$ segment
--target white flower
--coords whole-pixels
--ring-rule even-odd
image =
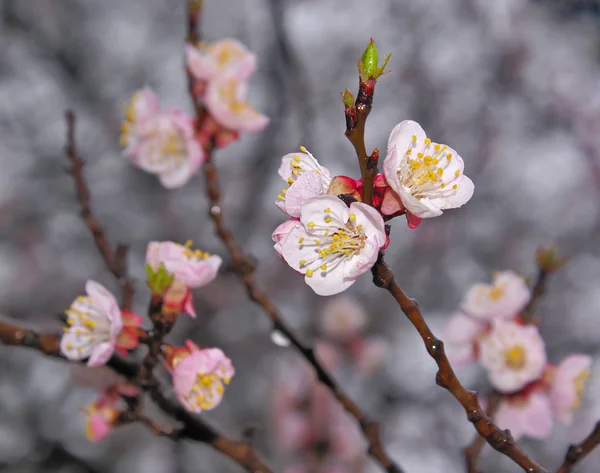
[[[425,218],[440,216],[445,209],[457,208],[465,204],[472,197],[474,190],[473,182],[463,174],[464,162],[457,152],[446,145],[435,143],[428,138],[419,124],[413,121],[406,120],[399,123],[393,130],[389,138],[387,152],[384,162],[384,174],[391,188],[397,193],[406,209],[416,217]]]
[[[590,367],[592,360],[590,356],[582,354],[574,354],[565,358],[554,370],[550,392],[550,400],[554,414],[561,423],[568,425],[572,423],[574,412],[581,403],[586,380],[590,377]]]
[[[300,208],[303,203],[311,198],[326,194],[332,179],[329,170],[319,164],[312,154],[307,151],[305,147],[301,147],[301,152],[286,154],[282,159],[282,163],[278,171],[279,175],[288,183],[289,188],[283,190],[278,196],[278,207],[292,217],[300,217]]]
[[[519,313],[526,305],[530,298],[530,291],[523,277],[511,271],[505,271],[494,274],[492,285],[480,283],[473,285],[467,293],[460,308],[467,314],[477,319],[508,318],[512,317]]]
[[[524,326],[511,321],[504,321],[498,320],[493,322],[493,327],[491,332],[480,340],[480,362],[488,370],[491,383],[500,391],[506,393],[511,393],[519,390],[529,383],[536,380],[542,376],[545,370],[547,361],[544,342],[537,328],[531,325]]]
[[[69,309],[65,311],[68,317],[67,322],[69,326],[61,338],[61,351],[68,360],[82,360],[89,357],[88,366],[99,366],[105,364],[113,354],[117,342],[117,338],[123,327],[121,312],[115,298],[106,288],[94,281],[88,280],[85,287],[88,296],[78,296]]]
[[[292,268],[305,275],[305,282],[319,295],[331,295],[339,293],[351,286],[359,275],[369,270],[375,262],[379,251],[386,243],[384,223],[381,216],[374,208],[362,203],[352,203],[349,209],[338,197],[328,196],[311,198],[301,206],[300,219],[302,226],[292,229],[282,245],[282,256]]]

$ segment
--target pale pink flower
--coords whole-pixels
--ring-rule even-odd
[[[221,402],[224,392],[224,386],[229,383],[235,372],[230,360],[220,349],[213,348],[209,349],[201,349],[188,339],[186,343],[188,350],[188,355],[177,356],[173,360],[172,374],[174,390],[180,402],[188,411],[197,413],[215,408]]]
[[[446,145],[435,143],[428,138],[419,124],[413,121],[406,120],[399,123],[392,131],[389,138],[386,156],[384,162],[384,174],[391,188],[396,192],[405,208],[416,217],[428,218],[442,215],[443,210],[461,207],[472,197],[474,190],[473,182],[463,174],[464,162],[457,152]]]
[[[478,319],[507,318],[515,317],[526,305],[530,298],[530,291],[524,278],[512,271],[496,272],[491,285],[480,283],[474,284],[468,291],[461,305],[461,309],[467,314]]]
[[[505,397],[501,402],[493,419],[500,429],[509,429],[514,439],[517,440],[523,436],[539,439],[544,439],[550,436],[552,430],[553,422],[552,411],[550,405],[550,401],[545,393],[538,392],[534,392],[525,396]]]
[[[205,158],[204,150],[195,138],[195,125],[193,119],[179,109],[173,108],[163,112],[159,109],[157,97],[149,88],[135,92],[126,109],[125,118],[121,128],[121,143],[125,148],[122,154],[134,164],[147,172],[158,175],[162,185],[168,188],[175,188],[183,186],[197,172]]]
[[[197,79],[205,81],[210,81],[218,76],[230,73],[235,73],[240,80],[245,80],[255,71],[257,62],[256,56],[252,53],[240,42],[234,39],[226,38],[210,44],[200,43],[196,47],[189,44],[186,45],[186,58],[188,67],[193,76]]]
[[[269,123],[269,118],[262,114],[247,103],[247,92],[248,86],[246,82],[241,80],[239,76],[227,74],[228,75],[218,76],[213,80],[208,83],[204,97],[204,103],[214,119],[223,127],[230,130],[240,132],[258,132],[264,129]]]
[[[447,319],[443,332],[443,338],[447,348],[447,354],[453,366],[463,366],[477,359],[477,339],[486,332],[487,325],[460,312],[456,312]]]
[[[495,320],[490,332],[480,340],[480,362],[488,370],[490,381],[495,388],[504,393],[511,393],[519,390],[529,383],[541,377],[545,370],[547,361],[544,342],[536,326],[530,325],[521,325],[511,321]]]
[[[312,198],[302,205],[300,220],[303,226],[292,229],[282,246],[282,254],[287,263],[294,269],[304,275],[306,283],[319,295],[331,295],[339,293],[351,286],[360,275],[367,271],[374,265],[379,251],[386,243],[384,223],[380,214],[373,208],[365,204],[355,202],[348,208],[338,197],[328,196]]]
[[[297,227],[301,225],[299,219],[291,219],[284,222],[277,227],[274,231],[272,235],[272,239],[274,242],[274,248],[277,254],[282,257],[281,249],[283,241],[286,239],[292,229]]]
[[[364,329],[367,323],[368,316],[360,302],[352,297],[343,295],[326,300],[321,312],[320,323],[321,328],[325,334],[337,340],[346,341],[350,340],[358,336]]]
[[[359,372],[367,374],[375,372],[382,364],[385,360],[390,350],[388,342],[380,336],[369,336],[371,337],[357,338],[351,343],[349,348],[353,356],[356,367]]]
[[[120,308],[115,298],[106,288],[94,281],[88,280],[85,287],[87,296],[78,296],[66,312],[68,327],[62,337],[60,347],[64,356],[70,360],[82,360],[88,358],[87,366],[99,366],[105,364],[110,358],[115,350],[117,338],[123,327],[123,323]]]
[[[329,186],[332,182],[331,174],[328,169],[320,165],[313,155],[307,151],[305,147],[301,147],[299,153],[290,153],[283,156],[281,164],[278,171],[280,177],[286,181],[289,187],[283,190],[278,196],[277,206],[282,210],[292,217],[300,217],[300,209],[303,203],[312,198],[327,194]]]
[[[184,245],[169,241],[159,242],[154,241],[148,244],[146,256],[146,263],[156,272],[162,264],[168,272],[174,274],[174,279],[164,296],[163,301],[166,305],[175,309],[179,308],[194,318],[196,315],[192,301],[190,288],[198,288],[206,285],[214,280],[222,263],[222,259],[218,256],[197,250],[192,250],[190,241]]]
[[[120,398],[118,392],[114,389],[107,389],[95,402],[91,403],[85,408],[80,410],[85,414],[85,429],[86,437],[93,442],[99,442],[111,433],[115,426],[122,411],[117,406]]]
[[[591,357],[581,354],[576,354],[566,357],[553,371],[550,392],[550,398],[554,414],[561,423],[568,425],[572,423],[574,410],[581,404],[585,382],[590,377],[590,366],[592,361]]]

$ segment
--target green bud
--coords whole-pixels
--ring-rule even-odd
[[[343,101],[343,102],[346,107],[351,108],[354,106],[354,97],[348,89],[346,88],[342,94],[341,93]]]
[[[567,258],[560,256],[556,245],[549,245],[551,246],[539,248],[536,253],[536,262],[539,268],[543,271],[547,272],[551,272],[555,271],[559,269],[566,264]]]
[[[174,278],[174,275],[168,272],[162,263],[157,271],[154,271],[150,265],[146,263],[145,267],[147,276],[147,284],[151,291],[153,295],[162,297],[170,286]]]
[[[371,39],[369,44],[365,50],[363,54],[359,63],[359,70],[360,76],[362,81],[365,81],[376,76],[378,69],[378,51],[373,39]]]

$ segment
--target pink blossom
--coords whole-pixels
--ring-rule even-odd
[[[404,207],[415,216],[419,218],[429,218],[442,215],[443,210],[461,207],[472,197],[474,190],[473,182],[463,174],[464,162],[458,153],[447,145],[438,144],[431,141],[417,122],[406,120],[398,124],[392,131],[389,138],[386,156],[384,162],[384,172],[387,182],[400,199]]]
[[[348,341],[358,336],[366,326],[368,317],[362,304],[357,300],[349,296],[343,295],[337,297],[328,299],[325,303],[321,311],[320,324],[322,330],[328,336],[341,341]]]
[[[331,175],[328,169],[320,165],[316,158],[302,146],[299,153],[291,153],[284,155],[278,172],[281,178],[285,180],[289,187],[283,190],[278,196],[277,206],[292,217],[300,217],[300,209],[303,203],[314,197],[320,196],[326,194],[332,182]]]
[[[550,398],[553,412],[557,419],[562,423],[568,425],[572,423],[574,410],[580,405],[583,393],[585,382],[590,377],[590,367],[592,360],[590,356],[579,354],[575,354],[567,357],[552,371],[552,381],[550,391]]]
[[[444,327],[443,338],[447,347],[448,356],[453,366],[463,366],[473,361],[477,358],[477,339],[485,333],[487,325],[475,319],[469,317],[460,312],[456,312],[449,317]]]
[[[502,400],[494,417],[496,424],[502,429],[509,429],[515,440],[518,440],[521,436],[526,436],[538,439],[544,439],[550,436],[553,424],[552,412],[549,399],[546,394],[539,392],[534,392],[524,396],[506,397]]]
[[[530,298],[530,291],[523,277],[512,271],[503,271],[495,274],[491,285],[480,283],[473,285],[467,293],[461,305],[461,309],[467,314],[478,319],[507,318],[515,317],[526,305]]]
[[[545,344],[536,326],[530,325],[524,326],[511,321],[495,320],[490,332],[480,340],[480,362],[488,371],[490,381],[497,390],[506,393],[511,393],[519,390],[529,383],[538,379],[542,376],[546,368],[546,360]]]
[[[379,336],[368,336],[370,337],[359,338],[355,339],[349,346],[355,362],[356,367],[359,372],[367,374],[375,372],[382,365],[390,351],[390,346],[386,340]]]
[[[197,413],[215,408],[221,402],[224,392],[224,386],[229,383],[235,372],[230,360],[220,349],[213,348],[209,349],[201,349],[188,339],[186,343],[188,354],[182,353],[172,359],[172,370],[174,390],[180,402],[188,411]]]
[[[128,311],[121,311],[123,327],[116,340],[115,349],[120,355],[125,356],[127,355],[127,351],[136,348],[139,343],[138,331],[136,330],[142,325],[142,317],[135,313]]]
[[[272,239],[274,242],[274,248],[276,252],[279,256],[283,258],[281,252],[282,244],[285,240],[289,234],[292,229],[297,227],[297,226],[301,225],[299,219],[291,219],[284,222],[277,227],[274,231],[272,235]]]
[[[108,436],[116,425],[118,421],[121,411],[117,406],[119,400],[119,396],[116,390],[108,389],[96,401],[92,403],[86,408],[81,410],[85,415],[85,427],[86,437],[93,442],[98,442]]]
[[[282,254],[285,260],[291,267],[305,276],[305,281],[318,295],[332,295],[342,292],[352,285],[359,276],[369,270],[375,262],[379,251],[386,243],[386,237],[383,219],[375,209],[365,204],[356,202],[352,203],[349,209],[338,197],[328,196],[311,198],[302,205],[300,220],[303,226],[292,229],[282,246]]]
[[[126,109],[125,119],[121,128],[121,143],[125,148],[122,154],[135,165],[147,172],[158,175],[162,185],[168,188],[175,188],[183,186],[198,170],[205,158],[204,150],[195,138],[195,125],[193,119],[179,109],[173,108],[163,112],[159,109],[157,97],[151,89],[147,88],[135,93]]]
[[[81,360],[89,358],[87,363],[90,367],[104,365],[111,357],[117,344],[117,339],[123,327],[122,315],[115,297],[105,288],[95,281],[88,280],[85,287],[87,296],[80,296],[75,299],[70,308],[65,311],[68,317],[67,322],[68,326],[61,339],[61,353],[70,360]]]
[[[235,75],[228,74],[226,75],[218,76],[213,80],[208,83],[204,97],[204,103],[214,119],[225,128],[237,132],[258,132],[264,129],[269,123],[269,118],[259,112],[247,103],[247,83]]]
[[[204,81],[210,81],[221,75],[233,73],[241,80],[247,79],[256,70],[256,56],[249,51],[242,43],[234,39],[227,38],[210,44],[201,43],[196,47],[189,44],[186,47],[186,60],[190,71],[195,78]]]

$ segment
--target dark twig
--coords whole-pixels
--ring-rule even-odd
[[[183,424],[183,428],[175,430],[164,429],[159,433],[174,439],[188,439],[208,444],[242,466],[246,471],[251,472],[271,473],[270,469],[256,456],[250,444],[229,439],[199,418],[190,414],[182,407],[166,398],[162,392],[158,383],[154,381],[141,386],[164,412],[170,415]],[[0,320],[0,343],[11,346],[20,346],[33,348],[51,357],[64,358],[60,352],[60,335],[39,333],[10,324]],[[107,365],[117,373],[130,380],[134,380],[139,377],[140,367],[126,361],[114,355]],[[150,427],[153,431],[159,427],[153,423],[151,427],[145,419],[137,419]]]
[[[600,421],[596,423],[596,424],[593,430],[584,441],[579,444],[570,445],[563,463],[557,471],[557,473],[571,473],[574,466],[583,459],[600,444]]]
[[[123,310],[131,310],[131,304],[134,292],[133,284],[128,280],[126,264],[127,247],[120,244],[114,252],[109,243],[100,224],[91,211],[90,196],[86,181],[83,172],[84,161],[79,157],[76,146],[75,133],[76,116],[74,112],[69,110],[65,113],[67,129],[65,152],[71,166],[69,171],[73,175],[77,197],[81,208],[81,215],[88,227],[94,239],[95,244],[109,269],[119,283],[121,290]]]
[[[550,272],[539,266],[537,276],[533,287],[531,297],[528,303],[521,313],[521,318],[524,323],[531,323],[535,315],[535,308],[539,300],[544,294],[546,289],[546,285]]]
[[[478,433],[470,445],[464,449],[465,460],[468,473],[478,473],[477,464],[480,455],[486,443],[486,439]],[[486,413],[488,417],[493,418],[499,406],[502,396],[498,391],[491,391],[488,396],[487,401],[487,408]]]
[[[436,383],[447,390],[458,400],[465,410],[468,420],[473,424],[477,431],[493,448],[509,457],[527,473],[546,473],[546,470],[531,459],[518,447],[508,430],[504,431],[498,428],[486,414],[478,402],[476,392],[466,390],[459,381],[455,374],[445,353],[443,342],[434,335],[424,319],[417,302],[406,295],[396,280],[391,270],[386,264],[382,252],[372,270],[375,285],[385,289],[395,298],[403,312],[418,331],[430,356],[434,359],[439,368],[436,377]]]

